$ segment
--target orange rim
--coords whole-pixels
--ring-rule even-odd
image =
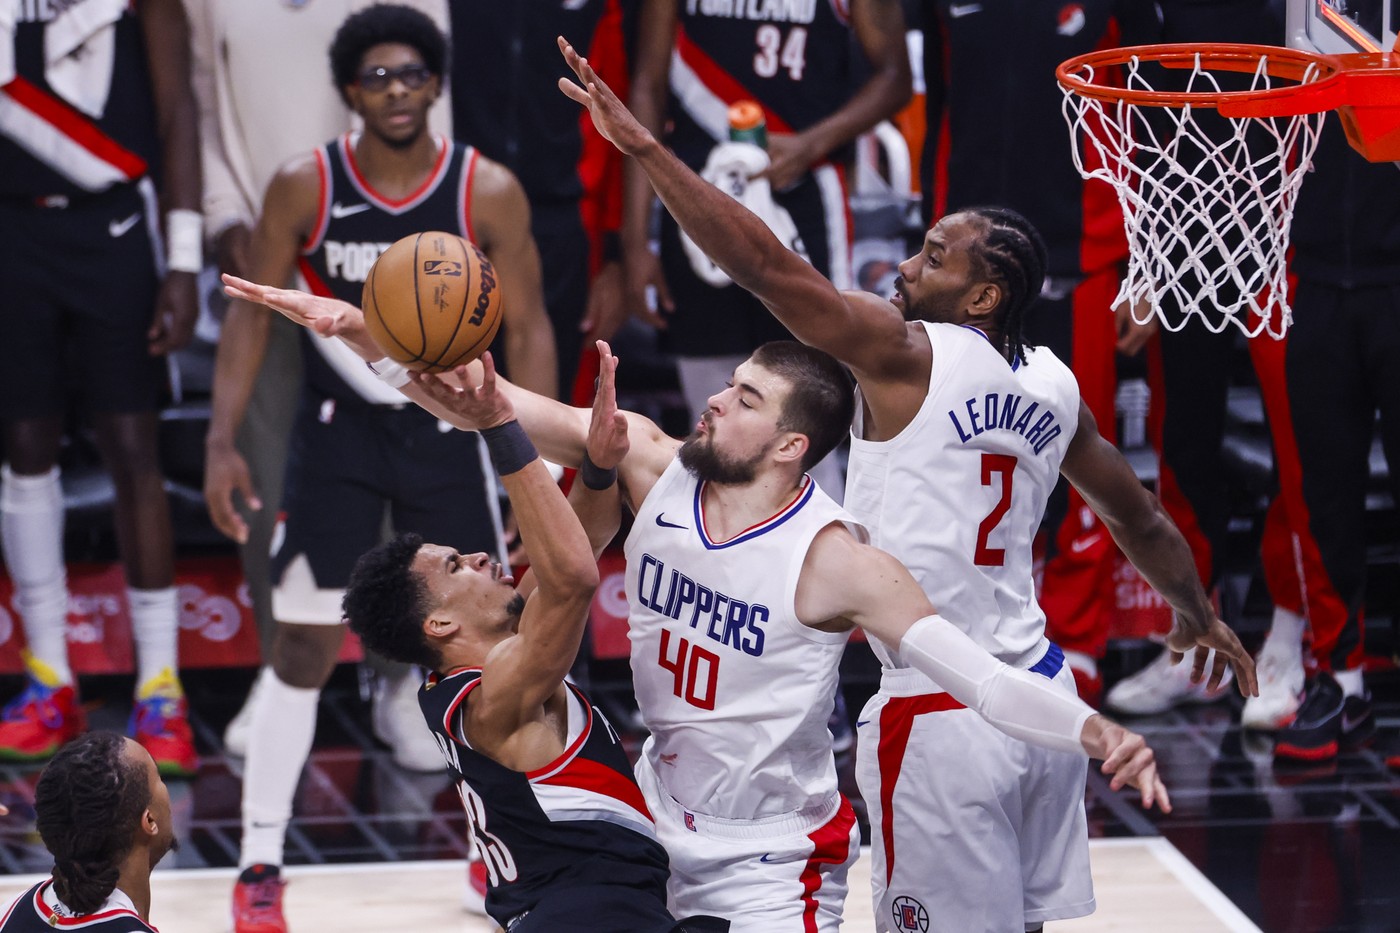
[[[1207,43],[1198,45],[1166,44],[1115,48],[1088,53],[1063,62],[1055,71],[1059,85],[1078,96],[1109,102],[1122,102],[1142,106],[1180,108],[1187,106],[1214,108],[1242,103],[1260,115],[1296,115],[1334,109],[1339,102],[1334,95],[1345,67],[1344,57],[1328,56],[1290,48],[1242,44]],[[1194,67],[1198,58],[1203,70],[1251,73],[1258,69],[1261,59],[1267,59],[1265,69],[1270,76],[1301,82],[1314,67],[1317,77],[1308,83],[1258,90],[1181,92],[1134,89],[1094,83],[1079,73],[1090,67],[1096,77],[1114,66],[1124,65],[1134,58],[1178,69]]]

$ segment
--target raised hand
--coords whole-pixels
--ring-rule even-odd
[[[1149,809],[1155,804],[1165,813],[1171,813],[1170,797],[1157,771],[1154,753],[1143,737],[1097,713],[1086,722],[1082,739],[1085,748],[1091,757],[1102,759],[1101,773],[1112,776],[1110,786],[1115,792],[1125,786],[1132,786],[1139,790],[1143,809]]]
[[[367,359],[373,361],[383,357],[384,353],[373,341],[365,328],[362,310],[339,299],[312,295],[300,290],[280,288],[260,284],[228,274],[223,274],[224,291],[228,296],[268,307],[298,324],[326,337],[338,337]]]
[[[488,351],[480,359],[482,366],[482,383],[474,387],[468,366],[459,366],[451,372],[457,384],[441,375],[415,372],[410,374],[411,381],[446,410],[457,416],[477,430],[498,426],[515,419],[514,408],[508,397],[499,390],[492,356]]]
[[[630,445],[626,418],[619,412],[616,402],[615,378],[617,360],[606,341],[599,339],[596,343],[600,359],[600,368],[587,439],[588,458],[597,466],[604,470],[616,468],[627,454]]]
[[[1166,639],[1166,646],[1171,655],[1172,664],[1179,663],[1187,652],[1193,652],[1191,681],[1198,684],[1206,676],[1205,669],[1211,650],[1215,652],[1206,686],[1212,690],[1219,686],[1227,666],[1232,667],[1241,696],[1258,696],[1258,684],[1254,661],[1241,644],[1233,631],[1220,619],[1212,618],[1204,633],[1194,633],[1182,624],[1179,616]]]
[[[626,155],[635,154],[654,140],[652,134],[642,126],[602,79],[597,76],[587,61],[561,36],[557,40],[560,49],[578,80],[577,84],[565,78],[559,78],[558,85],[563,93],[589,110],[594,124],[601,134]]]

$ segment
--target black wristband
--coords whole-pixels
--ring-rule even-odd
[[[599,491],[606,490],[616,483],[618,474],[617,468],[604,469],[593,463],[585,450],[579,470],[579,478],[588,489]]]
[[[482,429],[480,432],[486,443],[494,466],[498,474],[506,475],[518,472],[539,456],[536,449],[517,421],[512,420],[498,426]]]
[[[614,230],[602,233],[601,244],[601,258],[604,263],[620,261],[622,256],[620,234]]]

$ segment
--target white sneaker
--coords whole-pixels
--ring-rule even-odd
[[[1241,725],[1245,728],[1269,731],[1282,728],[1292,721],[1299,707],[1305,681],[1305,673],[1300,652],[1284,650],[1270,650],[1267,644],[1257,657],[1257,672],[1259,687],[1259,696],[1247,698],[1241,713]]]
[[[1225,695],[1234,676],[1228,667],[1219,686],[1213,691],[1207,689],[1205,680],[1198,684],[1193,684],[1190,679],[1192,664],[1189,656],[1176,665],[1171,665],[1169,652],[1164,649],[1158,657],[1139,672],[1115,685],[1105,696],[1104,704],[1107,709],[1124,715],[1151,715],[1165,712],[1176,706],[1191,703],[1207,703],[1216,701]],[[1205,669],[1210,671],[1210,658]]]
[[[257,696],[265,678],[271,676],[270,669],[265,666],[260,669],[257,677],[254,681],[242,707],[226,727],[223,737],[224,748],[227,754],[241,758],[246,757],[250,730]]]
[[[405,769],[420,772],[435,772],[446,770],[446,761],[423,717],[417,696],[422,680],[417,668],[409,667],[402,674],[391,677],[381,675],[376,677],[371,703],[372,728],[376,737],[390,746],[394,763]]]

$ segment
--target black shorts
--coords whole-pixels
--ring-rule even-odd
[[[0,368],[0,418],[11,421],[63,415],[69,395],[74,393],[89,410],[114,413],[155,411],[161,406],[168,380],[165,358],[149,355],[146,335],[154,316],[158,284],[153,236],[154,200],[144,197],[138,184],[127,184],[89,197],[75,197],[66,206],[45,207],[12,201],[0,201],[0,283],[6,291],[0,305],[0,345],[6,349],[6,365]]]
[[[413,405],[393,406],[341,404],[304,390],[291,436],[280,529],[273,537],[271,579],[281,595],[288,566],[304,555],[317,590],[343,590],[359,557],[380,542],[386,506],[392,528],[400,532],[417,532],[428,542],[456,548],[463,553],[483,551],[496,556],[498,537],[491,504],[495,486],[488,486],[483,471],[479,434],[441,429],[437,419]],[[339,621],[338,612],[332,618],[293,618],[279,610],[278,621],[319,623]]]
[[[566,930],[582,933],[721,933],[728,930],[729,923],[712,918],[696,918],[687,922],[677,921],[665,906],[664,895],[630,886],[598,884],[549,892],[535,908],[504,926],[507,933],[555,933]]]

